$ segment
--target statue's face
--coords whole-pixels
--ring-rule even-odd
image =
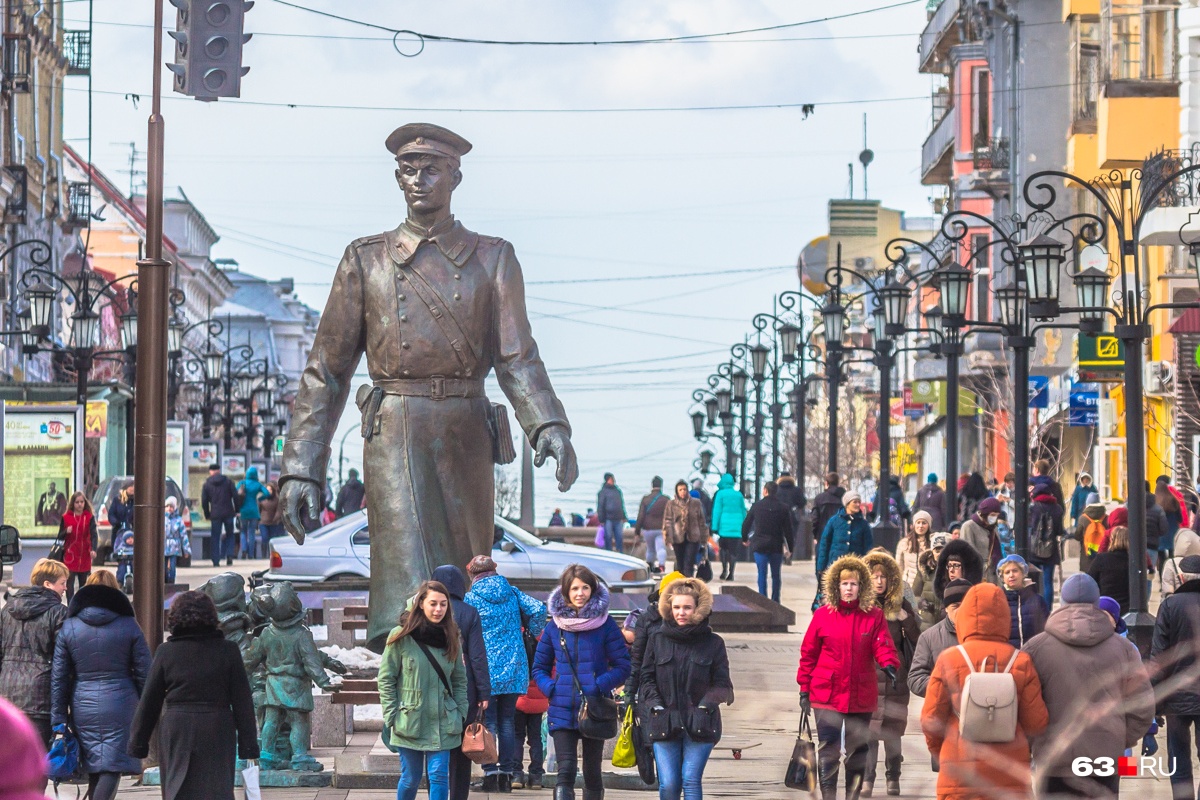
[[[436,156],[422,155],[404,157],[399,163],[399,167],[396,172],[398,183],[404,193],[409,210],[423,214],[432,214],[449,207],[452,193],[461,181],[461,173],[450,160]]]

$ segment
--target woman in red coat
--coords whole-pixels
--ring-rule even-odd
[[[81,588],[89,577],[98,542],[96,522],[90,502],[82,492],[75,492],[61,521],[58,536],[63,542],[64,546],[63,562],[70,572],[68,580],[66,597],[69,604],[77,585]]]
[[[802,712],[806,717],[811,706],[815,710],[818,745],[818,772],[823,800],[832,800],[836,797],[839,754],[844,730],[846,753],[846,800],[857,800],[864,781],[872,715],[878,704],[876,667],[882,668],[894,686],[900,662],[882,610],[876,606],[868,569],[860,557],[848,555],[835,560],[824,574],[825,604],[816,611],[803,640],[797,677]]]

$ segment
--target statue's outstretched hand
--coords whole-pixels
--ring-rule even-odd
[[[285,483],[280,490],[280,502],[282,506],[284,527],[298,544],[303,544],[309,526],[305,524],[306,520],[315,523],[321,508],[321,489],[316,483],[302,479],[292,479]]]
[[[578,467],[577,458],[567,428],[557,425],[553,425],[543,430],[538,438],[534,464],[538,467],[542,466],[548,458],[553,457],[557,463],[556,476],[560,493],[568,491],[578,478]]]

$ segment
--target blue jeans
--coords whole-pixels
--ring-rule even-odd
[[[623,530],[626,523],[622,520],[609,520],[604,523],[605,531],[605,549],[623,553]]]
[[[270,554],[270,550],[269,543],[271,539],[284,536],[286,532],[283,525],[270,525],[260,524],[259,528],[261,540],[262,550],[261,554],[263,558],[269,558]]]
[[[659,800],[679,800],[681,793],[685,800],[699,800],[703,797],[702,786],[703,772],[715,743],[709,742],[693,742],[685,732],[681,738],[664,742],[654,742],[653,748],[660,786],[659,791]]]
[[[770,553],[754,552],[754,558],[757,566],[758,582],[758,592],[767,597],[766,583],[768,566],[770,567],[772,582],[772,587],[770,599],[777,603],[780,602],[781,590],[781,570],[783,559],[783,553]]]
[[[450,750],[427,752],[400,747],[399,756],[401,767],[401,775],[397,790],[397,800],[416,800],[422,777],[428,768],[429,788],[429,800],[448,800]]]
[[[231,558],[236,536],[232,517],[211,518],[210,552],[214,566],[219,566],[222,558]]]
[[[496,736],[499,762],[484,765],[484,774],[488,775],[502,772],[512,776],[520,770],[520,762],[517,751],[515,722],[517,694],[493,694],[485,714],[485,725]]]
[[[259,523],[259,518],[255,518],[241,517],[241,558],[254,558],[256,554],[256,549],[258,537]]]
[[[1056,565],[1052,563],[1042,564],[1037,562],[1037,566],[1042,570],[1042,595],[1046,602],[1049,609],[1053,609],[1054,601],[1054,584],[1053,580],[1055,572]]]
[[[175,584],[177,556],[165,556],[165,584]]]

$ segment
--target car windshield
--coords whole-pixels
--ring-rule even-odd
[[[544,541],[502,518],[497,517],[495,521],[496,526],[502,529],[506,535],[524,547],[539,547],[544,545]]]

